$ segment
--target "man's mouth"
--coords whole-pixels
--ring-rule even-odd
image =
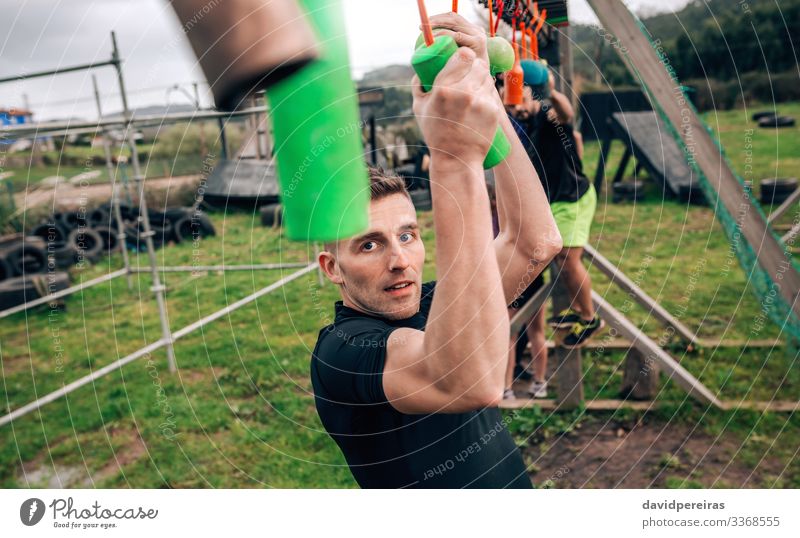
[[[391,286],[384,288],[385,291],[393,295],[401,295],[409,291],[414,282],[411,281],[403,281],[396,283]]]

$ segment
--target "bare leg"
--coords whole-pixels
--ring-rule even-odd
[[[505,380],[505,389],[509,389],[512,388],[514,377],[514,371],[516,363],[516,345],[517,335],[511,335],[510,338],[507,366]],[[516,313],[517,309],[508,308],[509,318],[511,318]]]
[[[570,299],[570,306],[586,320],[594,318],[595,313],[591,295],[591,278],[582,261],[583,247],[565,247],[556,257],[556,262],[559,267],[559,276],[567,289]]]
[[[531,319],[526,329],[530,345],[530,351],[532,359],[532,370],[534,380],[540,382],[545,381],[548,358],[545,335],[545,309],[541,308]]]

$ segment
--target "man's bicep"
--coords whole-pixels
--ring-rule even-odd
[[[431,371],[429,359],[426,355],[424,340],[425,332],[407,328],[400,328],[393,332],[387,343],[386,363],[383,378],[383,389],[389,403],[399,412],[409,414],[444,413],[456,413],[465,411],[458,397],[444,392],[440,387]]]

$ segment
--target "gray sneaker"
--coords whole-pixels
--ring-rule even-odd
[[[504,390],[503,396],[503,400],[516,399],[516,397],[514,391],[510,388],[508,388]]]
[[[528,390],[529,395],[534,398],[547,398],[547,381],[539,381],[533,380]]]

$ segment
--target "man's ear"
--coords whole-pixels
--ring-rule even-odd
[[[330,281],[338,285],[342,284],[343,280],[340,273],[339,266],[334,254],[331,252],[326,250],[319,253],[318,258],[318,262],[320,267]]]

